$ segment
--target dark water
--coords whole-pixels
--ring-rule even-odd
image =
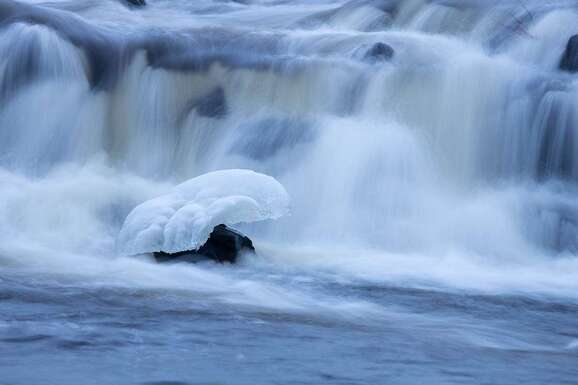
[[[118,287],[88,284],[81,279],[45,274],[34,275],[4,271],[1,283],[0,365],[2,369],[1,384],[270,384],[369,384],[575,384],[578,373],[578,305],[573,301],[505,295],[479,295],[373,285],[351,285],[332,282],[299,284],[301,290],[338,297],[340,302],[370,301],[375,307],[326,308],[322,306],[287,310],[219,303],[186,290]],[[284,285],[290,287],[296,284],[283,277]]]

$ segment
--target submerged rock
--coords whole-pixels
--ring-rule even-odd
[[[190,109],[196,110],[197,114],[202,117],[213,118],[217,119],[225,117],[227,113],[227,105],[225,93],[223,87],[216,87],[212,91],[196,100],[191,104]]]
[[[239,137],[233,144],[230,151],[254,160],[263,161],[275,156],[279,153],[285,150],[290,150],[301,144],[311,142],[315,137],[315,132],[313,124],[310,120],[299,117],[281,116],[273,116],[265,118],[241,123],[238,127]]]
[[[573,73],[578,72],[578,35],[573,35],[568,41],[564,52],[560,62],[559,67],[562,70]]]
[[[394,51],[392,47],[386,44],[381,42],[376,42],[378,43],[373,44],[369,50],[364,54],[363,60],[372,63],[383,62],[391,59],[394,55]]]
[[[6,99],[28,84],[38,80],[43,74],[43,68],[41,64],[41,52],[42,48],[40,39],[36,36],[31,38],[21,38],[18,42],[18,46],[13,46],[11,50],[11,55],[6,58],[3,70],[4,72],[3,80],[0,86],[0,100]]]
[[[220,263],[235,263],[238,257],[241,252],[254,252],[254,247],[250,238],[237,231],[230,228],[222,223],[214,228],[205,244],[204,244],[197,250],[174,253],[157,252],[153,253],[156,261],[160,263],[169,262],[188,262],[195,263],[204,260],[213,260]]]

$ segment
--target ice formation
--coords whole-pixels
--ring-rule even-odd
[[[132,255],[160,251],[171,253],[197,249],[205,243],[214,227],[220,224],[231,225],[280,218],[289,212],[289,195],[283,186],[272,177],[249,170],[234,169],[211,172],[191,179],[175,187],[171,193],[146,201],[135,208],[127,217],[121,229],[117,244],[119,252],[124,255]]]

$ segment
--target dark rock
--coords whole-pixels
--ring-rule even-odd
[[[394,56],[394,51],[392,47],[386,44],[381,42],[377,42],[364,54],[363,60],[368,62],[373,63],[381,62],[389,60]]]
[[[87,78],[92,88],[99,90],[110,90],[115,86],[123,70],[130,61],[130,54],[122,49],[125,47],[112,45],[107,47],[102,44],[87,45],[85,49],[88,66],[87,67]]]
[[[266,53],[258,54],[253,52],[249,53],[243,52],[239,50],[226,48],[217,50],[212,50],[200,49],[196,51],[190,48],[183,48],[176,44],[174,50],[169,52],[164,49],[160,49],[151,44],[146,47],[147,51],[147,59],[149,64],[154,67],[184,72],[207,72],[213,65],[217,64],[230,69],[246,69],[259,72],[270,71],[274,71],[277,73],[290,73],[300,69],[298,61],[291,56],[286,55]]]
[[[132,6],[137,7],[143,7],[146,5],[146,1],[144,0],[126,0],[127,3]]]
[[[177,35],[164,33],[148,37],[144,47],[147,54],[147,62],[153,67],[185,72],[204,72],[210,69],[213,65],[218,64],[227,68],[240,68],[261,71],[268,71],[283,64],[286,60],[280,43],[281,35],[273,34],[265,34],[245,33],[218,28],[201,28],[190,31],[187,35],[181,34]]]
[[[578,35],[573,35],[568,41],[564,52],[560,62],[559,67],[562,70],[573,73],[578,72]]]
[[[251,240],[247,236],[222,224],[215,227],[206,243],[197,250],[174,253],[156,252],[154,254],[156,261],[161,263],[166,262],[189,262],[194,263],[205,260],[213,260],[220,263],[236,263],[238,256],[241,252],[254,252],[254,248]]]

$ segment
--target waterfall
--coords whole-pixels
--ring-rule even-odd
[[[282,247],[301,246],[347,250],[370,250],[379,254],[439,256],[451,254],[498,263],[528,263],[574,256],[578,251],[578,89],[575,75],[557,69],[568,38],[578,32],[576,5],[569,1],[478,1],[406,0],[294,1],[292,5],[276,0],[221,1],[152,1],[143,9],[134,9],[117,0],[0,1],[0,255],[23,255],[36,261],[51,253],[114,258],[114,240],[127,213],[139,203],[164,193],[178,183],[210,171],[241,167],[272,175],[286,187],[292,198],[292,216],[279,221],[251,226],[245,229],[259,240]],[[393,49],[392,57],[369,60],[367,54],[377,42]]]

